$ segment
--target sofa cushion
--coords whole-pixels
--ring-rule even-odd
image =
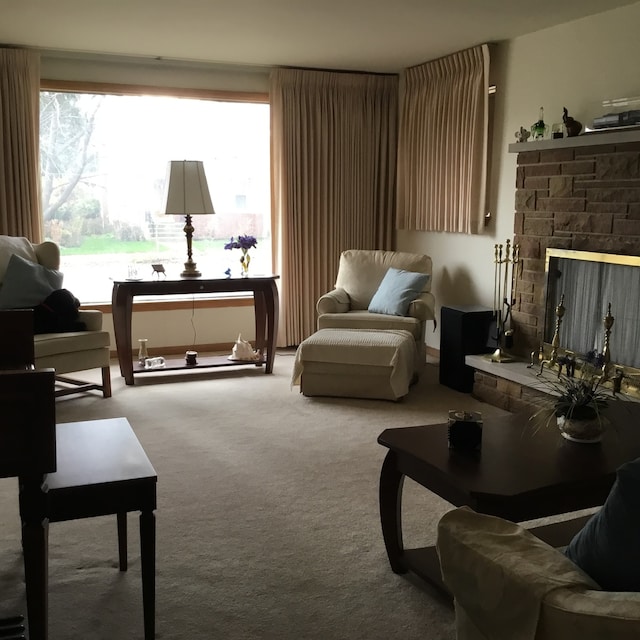
[[[326,313],[318,317],[318,329],[347,329],[358,330],[362,329],[367,330],[405,330],[410,332],[416,341],[420,341],[422,336],[421,331],[421,324],[419,319],[409,316],[395,316],[383,314],[371,313],[367,311],[351,311],[347,313]]]
[[[51,269],[25,259],[13,253],[9,261],[2,286],[0,290],[0,309],[15,309],[35,307],[44,301],[47,296],[62,286],[63,276],[61,272]]]
[[[78,332],[71,332],[39,334],[34,336],[34,347],[36,359],[63,354],[67,354],[87,351],[105,348],[110,346],[110,337],[108,331],[80,331]]]
[[[405,316],[412,301],[419,297],[430,277],[428,274],[414,272],[393,268],[389,268],[372,299],[368,308],[368,312],[399,316]]]
[[[616,480],[603,506],[576,535],[565,550],[566,556],[582,569],[604,589],[608,591],[640,591],[640,509],[640,458],[621,466],[618,470]]]
[[[39,262],[34,245],[26,237],[18,237],[2,235],[0,237],[0,282],[3,281],[11,256],[15,254],[31,262],[37,263]]]

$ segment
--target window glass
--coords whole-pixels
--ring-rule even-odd
[[[269,151],[269,104],[169,97],[94,94],[42,91],[40,127],[42,213],[46,238],[60,244],[65,287],[85,304],[111,301],[112,280],[123,279],[135,273],[142,278],[152,277],[152,264],[163,263],[168,277],[178,277],[187,258],[184,216],[164,216],[162,199],[168,163],[172,160],[202,160],[216,215],[193,216],[193,259],[204,277],[225,277],[228,268],[233,278],[241,275],[240,250],[223,249],[233,235],[254,235],[259,243],[251,252],[251,275],[271,274]]]

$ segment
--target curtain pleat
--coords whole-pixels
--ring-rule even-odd
[[[488,128],[488,92],[489,50],[487,45],[482,45],[404,71],[401,79],[398,151],[397,229],[478,233],[483,229],[486,187]]]
[[[42,227],[39,198],[39,111],[40,57],[37,52],[18,49],[0,48],[0,234],[26,237],[35,242],[42,242]]]
[[[346,249],[391,249],[394,238],[398,78],[392,76],[286,69],[275,69],[270,79],[272,196],[272,223],[274,268],[280,276],[280,317],[279,346],[296,346],[316,330],[316,299],[334,287],[340,253]]]

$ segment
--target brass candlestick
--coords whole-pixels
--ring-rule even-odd
[[[615,320],[611,313],[611,304],[609,301],[608,306],[607,313],[603,319],[604,330],[604,335],[602,355],[603,359],[602,370],[602,376],[603,380],[608,380],[611,359],[610,348],[610,340],[611,330]]]
[[[557,360],[558,351],[560,343],[559,334],[560,336],[560,328],[565,311],[564,302],[564,294],[562,294],[560,301],[555,310],[556,316],[556,322],[554,334],[551,344],[551,350],[549,359],[541,359],[539,375],[541,374],[545,365],[551,368],[556,364]]]

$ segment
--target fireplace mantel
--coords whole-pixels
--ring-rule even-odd
[[[580,136],[515,143],[510,144],[508,148],[509,153],[519,153],[529,151],[533,151],[570,148],[612,144],[620,144],[640,141],[640,128],[634,127],[631,129],[620,129],[601,131],[596,131],[585,133]]]

